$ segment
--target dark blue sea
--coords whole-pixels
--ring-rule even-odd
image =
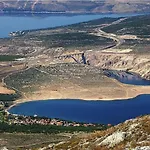
[[[106,101],[90,101],[66,99],[60,100],[54,100],[38,101],[23,103],[16,106],[10,109],[9,112],[11,113],[23,115],[35,115],[53,118],[58,118],[62,119],[83,122],[100,123],[109,124],[107,123],[113,124],[117,124],[126,120],[142,115],[146,114],[150,114],[150,95],[141,95],[134,98],[128,100]],[[72,24],[91,20],[106,17],[116,17],[133,16],[138,14],[99,14],[95,15],[82,15],[68,16],[62,15],[34,16],[0,16],[0,37],[8,37],[8,34],[12,31],[24,30],[31,29],[35,29],[60,26]],[[137,75],[131,73],[121,72],[109,71],[105,73],[108,76],[114,78],[123,83],[129,84],[150,86],[150,81],[145,80],[141,78]]]
[[[107,101],[94,101],[74,100],[70,99],[56,100],[51,100],[27,102],[14,107],[9,110],[10,113],[32,116],[36,114],[37,115],[43,117],[41,116],[52,118],[60,118],[66,120],[70,120],[74,121],[90,123],[117,124],[124,121],[141,115],[150,114],[150,95],[140,95],[135,98],[127,100]]]
[[[32,116],[36,114],[37,115],[43,117],[41,116],[52,118],[57,118],[74,121],[90,123],[117,124],[122,122],[128,119],[134,118],[141,115],[150,114],[150,95],[140,95],[136,97],[131,99],[126,100],[106,101],[92,101],[76,100],[68,99],[54,100],[36,101],[20,104],[10,109],[9,112],[15,114],[25,115]],[[126,72],[118,71],[109,71],[108,69],[107,73],[111,77],[116,79],[121,82],[129,84],[135,84],[139,85],[150,86],[150,81],[148,80],[142,79],[140,76]]]

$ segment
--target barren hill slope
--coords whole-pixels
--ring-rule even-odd
[[[150,117],[148,114],[147,116],[139,117],[135,119],[128,120],[116,126],[110,128],[104,131],[97,131],[94,133],[81,134],[77,136],[73,137],[68,141],[63,142],[56,144],[47,146],[51,149],[60,150],[58,149],[64,150],[68,149],[73,150],[119,150],[149,150],[150,148]],[[45,149],[43,150],[47,150],[49,149],[45,147]]]
[[[25,12],[31,13],[36,12],[44,12],[63,13],[107,13],[112,12],[110,13],[137,12],[149,12],[150,8],[149,0],[144,0],[140,1],[130,0],[126,1],[118,0],[93,0],[95,1],[89,0],[85,0],[79,1],[75,0],[56,0],[52,1],[40,0],[12,0],[6,1],[8,0],[2,0],[0,3],[0,12],[5,12],[9,13]]]

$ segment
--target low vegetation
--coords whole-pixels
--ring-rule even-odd
[[[0,101],[4,102],[13,101],[19,98],[20,97],[19,93],[14,93],[16,94],[0,94]]]
[[[18,133],[14,132],[16,133],[0,133],[1,141],[0,145],[0,149],[4,148],[4,147],[10,150],[38,150],[39,147],[41,147],[45,146],[49,144],[61,142],[62,140],[64,141],[68,140],[71,135],[72,137],[72,134],[68,133],[67,134],[63,133],[57,134],[50,134],[34,133],[30,134]]]
[[[118,20],[115,18],[106,18],[63,27],[49,29],[29,31],[25,31],[26,34],[21,36],[8,39],[0,39],[0,45],[3,53],[8,55],[0,55],[0,61],[12,61],[25,55],[28,56],[26,63],[29,68],[25,68],[25,71],[18,71],[6,77],[4,81],[9,87],[12,87],[17,90],[17,94],[0,94],[1,103],[8,107],[11,102],[22,96],[32,96],[34,93],[38,98],[45,92],[49,98],[51,94],[69,93],[70,95],[76,91],[79,95],[84,94],[82,95],[89,94],[87,97],[98,94],[98,99],[105,98],[108,94],[115,95],[116,93],[122,96],[125,92],[123,86],[103,75],[103,70],[97,67],[93,67],[94,65],[99,66],[96,64],[107,62],[102,67],[106,67],[118,64],[121,68],[125,68],[125,64],[129,63],[131,68],[131,59],[124,63],[122,57],[127,55],[129,54],[119,54],[117,58],[117,54],[108,53],[103,57],[98,57],[98,53],[101,48],[114,44],[114,40],[91,34],[92,33],[97,33],[96,28],[105,27],[101,30],[118,35],[130,34],[137,35],[137,37],[142,39],[126,39],[124,43],[117,48],[122,49],[131,48],[129,55],[141,52],[148,54],[150,46],[149,39],[145,41],[145,38],[149,38],[149,34],[150,16],[140,16],[126,19],[116,24],[111,24],[112,22]],[[41,134],[42,136],[37,138],[37,141],[31,136],[34,140],[32,142],[38,145],[39,139],[45,135],[48,139],[50,134],[53,135],[65,133],[73,133],[74,136],[69,140],[65,141],[62,139],[54,140],[54,145],[55,149],[77,149],[110,150],[108,149],[117,150],[121,150],[126,148],[134,148],[137,146],[145,146],[150,144],[147,140],[149,134],[149,116],[145,116],[137,119],[128,121],[115,127],[105,130],[108,126],[96,126],[88,127],[82,126],[78,127],[70,126],[69,127],[63,126],[32,124],[25,125],[25,124],[10,123],[7,117],[6,119],[2,111],[0,115],[0,136],[4,137],[2,146],[7,145],[12,150],[13,145],[12,134],[19,139],[27,139],[31,134],[37,135]],[[77,49],[79,51],[91,50],[92,55],[87,56],[89,61],[88,65],[71,63],[63,63],[56,59],[56,56],[63,55]],[[144,56],[145,63],[143,63],[141,69],[146,63],[146,75],[149,76],[148,70],[149,64],[149,59]],[[48,59],[50,63],[58,61],[55,65],[45,65]],[[135,57],[132,64],[137,65],[134,61],[138,58],[138,62],[143,60],[139,57]],[[45,137],[44,137],[42,142],[44,143],[45,149],[48,149],[50,141],[45,145],[44,141]],[[75,136],[75,133],[79,133],[84,132],[82,135]],[[24,146],[14,146],[20,149],[24,149]],[[73,87],[71,93],[67,88]],[[9,133],[11,139],[9,142],[8,138]],[[110,23],[110,26],[104,27],[105,25]],[[97,50],[94,57],[95,48],[96,46]],[[116,60],[112,58],[115,54]],[[36,63],[42,61],[41,65]],[[104,94],[105,95],[100,95],[100,91]],[[59,140],[65,143],[58,143]],[[105,91],[101,90],[106,87]],[[114,60],[110,61],[110,57]],[[119,92],[115,92],[116,88]],[[121,142],[117,137],[121,138]],[[72,96],[78,96],[77,94]],[[106,131],[98,131],[100,130],[104,130]]]
[[[147,15],[143,16],[139,16],[127,18],[127,19],[118,24],[116,24],[103,28],[103,29],[105,32],[114,33],[121,35],[128,34],[141,36],[150,35],[149,24],[150,26],[150,17],[149,15],[145,16]]]
[[[75,32],[71,33],[56,34],[48,35],[44,35],[36,36],[35,39],[37,40],[41,40],[45,46],[50,47],[57,47],[72,48],[89,49],[90,47],[103,45],[104,46],[113,44],[113,40],[101,37],[95,36],[96,35],[92,35],[85,33],[80,33]]]
[[[110,24],[115,21],[119,19],[120,18],[113,18],[105,17],[107,18],[102,18],[93,20],[91,21],[79,23],[67,26],[66,28],[73,30],[79,30],[83,31],[81,30],[86,31],[94,31],[92,30],[98,27],[100,27],[106,24]]]
[[[96,130],[103,130],[108,128],[108,126],[107,125],[97,124],[92,125],[88,126],[84,126],[84,123],[80,123],[79,122],[80,126],[74,126],[72,125],[76,123],[74,122],[61,120],[59,119],[54,119],[57,120],[60,122],[65,122],[68,124],[73,124],[69,126],[57,125],[53,125],[41,123],[32,123],[36,120],[38,122],[45,120],[50,120],[52,119],[41,117],[34,117],[32,116],[28,117],[12,115],[9,115],[3,111],[1,111],[0,114],[0,133],[37,133],[43,133],[50,134],[54,133],[55,134],[64,132],[71,133],[83,131],[84,132],[92,132]],[[30,118],[30,122],[32,120],[34,121],[30,123],[28,123]],[[26,121],[27,119],[28,121]],[[53,119],[52,120],[53,122]],[[26,123],[23,123],[24,122]]]
[[[53,148],[57,150],[59,149],[64,150],[65,150],[69,148],[72,149],[78,149],[82,150],[87,149],[92,150],[116,150],[133,149],[137,147],[140,147],[149,146],[150,143],[148,139],[150,132],[149,134],[150,129],[149,122],[150,124],[150,119],[148,115],[146,116],[138,117],[138,118],[131,120],[125,122],[113,127],[108,129],[104,131],[97,131],[94,133],[90,133],[80,137],[75,137],[71,138],[68,142],[58,144]]]
[[[20,55],[0,55],[0,62],[3,61],[17,61],[15,60],[19,59],[24,57]]]
[[[140,54],[138,53],[143,53],[147,54],[150,53],[149,49],[150,47],[150,41],[148,40],[142,39],[138,40],[140,39],[126,39],[124,43],[117,48],[120,49],[129,49],[127,48],[134,50],[130,53],[135,53],[133,54],[137,53]]]
[[[84,132],[92,132],[96,130],[103,130],[107,128],[106,126],[102,127],[103,126],[91,127],[72,127],[74,126],[66,127],[62,126],[48,125],[16,125],[14,124],[10,125],[6,123],[1,123],[0,126],[0,133],[6,133],[4,132],[11,133],[15,133],[13,132],[21,133],[19,132],[28,133],[44,133],[48,134],[49,132],[49,134],[53,133],[57,134],[55,133],[62,133],[66,132],[70,133],[83,131]]]

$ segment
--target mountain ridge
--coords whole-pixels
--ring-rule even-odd
[[[140,1],[130,0],[124,1],[126,0],[84,0],[80,1],[74,0],[55,0],[51,1],[39,0],[12,0],[6,1],[8,0],[4,0],[0,2],[0,12],[2,13],[6,13],[28,12],[33,13],[38,12],[61,13],[121,13],[144,12],[150,12],[150,5],[149,0],[143,0],[142,2]]]

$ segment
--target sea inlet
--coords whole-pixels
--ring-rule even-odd
[[[131,119],[141,115],[149,114],[150,112],[150,95],[140,95],[136,97],[131,99],[125,100],[126,99],[121,100],[111,101],[89,101],[73,99],[63,99],[43,100],[35,101],[19,104],[13,107],[9,110],[10,113],[15,114],[30,116],[36,115],[42,117],[42,116],[52,118],[59,118],[61,119],[75,121],[80,122],[91,123],[114,124],[114,125],[122,122],[128,119]],[[148,80],[143,79],[137,75],[136,74],[128,73],[129,72],[107,70],[106,75],[110,77],[114,78],[121,82],[128,84],[132,84],[150,86],[150,81]]]

